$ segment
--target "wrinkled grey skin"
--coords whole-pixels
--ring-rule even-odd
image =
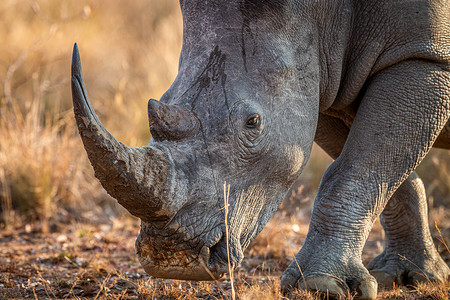
[[[315,202],[306,243],[281,278],[282,288],[286,292],[295,287],[326,291],[338,297],[356,289],[361,298],[376,298],[377,281],[384,285],[413,283],[417,280],[446,280],[450,272],[434,247],[428,227],[426,201],[423,185],[414,170],[433,145],[450,149],[450,4],[445,1],[361,1],[339,0],[329,1],[259,0],[185,0],[180,2],[184,23],[183,42],[178,77],[159,101],[149,100],[149,125],[153,137],[147,147],[131,148],[119,143],[104,129],[90,105],[82,79],[78,51],[75,46],[72,71],[74,108],[80,133],[97,176],[107,191],[132,213],[142,219],[141,231],[136,243],[136,252],[146,272],[157,277],[202,280],[217,278],[227,270],[224,197],[224,182],[230,185],[228,220],[231,264],[236,267],[243,258],[243,251],[262,229],[307,161],[314,140],[335,160],[323,177]],[[362,249],[374,221],[380,214],[386,233],[386,249],[365,268],[361,260]]]

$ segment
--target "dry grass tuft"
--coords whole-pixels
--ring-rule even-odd
[[[446,281],[448,282],[446,282],[442,284],[438,284],[429,282],[425,283],[418,283],[414,288],[413,286],[412,291],[416,293],[420,297],[431,299],[440,300],[448,300],[450,296],[450,282]]]
[[[450,297],[450,284],[447,280],[447,282],[439,284],[439,283],[428,282],[418,283],[414,286],[402,287],[394,285],[394,289],[387,291],[384,290],[379,292],[378,297],[381,299],[425,299],[444,300],[448,300]]]
[[[3,220],[7,224],[15,224],[16,211],[23,217],[34,219],[38,218],[42,222],[44,230],[48,229],[48,220],[59,213],[61,217],[67,216],[73,211],[80,211],[79,207],[91,203],[90,198],[100,197],[103,193],[93,176],[92,172],[86,172],[87,167],[85,158],[79,154],[83,150],[78,138],[75,136],[73,128],[74,124],[72,115],[65,113],[55,117],[48,114],[43,114],[40,101],[36,100],[31,105],[28,112],[24,115],[16,114],[15,118],[5,117],[0,120],[0,130],[2,137],[2,142],[0,146],[0,180]]]

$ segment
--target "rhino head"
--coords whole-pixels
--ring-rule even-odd
[[[72,89],[75,115],[79,131],[96,176],[107,192],[132,214],[141,219],[141,230],[136,242],[136,253],[145,271],[154,277],[197,280],[211,280],[219,277],[228,270],[228,264],[237,267],[243,258],[243,251],[262,229],[281,202],[290,186],[300,173],[311,151],[319,108],[319,66],[317,45],[312,37],[315,33],[311,24],[293,17],[294,13],[278,1],[186,1],[180,1],[183,15],[184,29],[178,76],[160,101],[148,100],[149,125],[152,138],[146,147],[129,147],[119,142],[102,126],[89,101],[82,77],[78,50],[75,44],[72,65]],[[301,34],[289,35],[286,28],[292,26],[302,27]],[[228,196],[224,195],[224,182],[230,187]],[[228,216],[224,207],[228,197]],[[225,223],[226,216],[228,229],[227,238]],[[227,254],[227,239],[230,247]]]

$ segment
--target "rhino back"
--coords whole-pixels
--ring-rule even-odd
[[[353,11],[351,32],[343,68],[340,88],[332,107],[333,109],[342,109],[353,105],[353,112],[358,101],[358,95],[368,79],[376,73],[398,62],[409,59],[424,59],[441,64],[443,68],[450,69],[450,17],[450,2],[443,0],[432,1],[420,0],[407,0],[387,1],[370,0],[368,1],[353,1]]]

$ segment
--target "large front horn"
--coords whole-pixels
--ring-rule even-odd
[[[95,171],[95,175],[100,181],[105,190],[133,215],[145,221],[155,221],[170,218],[176,213],[176,207],[170,207],[168,199],[170,164],[168,158],[162,150],[154,147],[129,147],[117,141],[104,127],[96,115],[89,100],[82,75],[81,63],[78,48],[75,43],[72,58],[72,95],[77,126],[90,161]]]

